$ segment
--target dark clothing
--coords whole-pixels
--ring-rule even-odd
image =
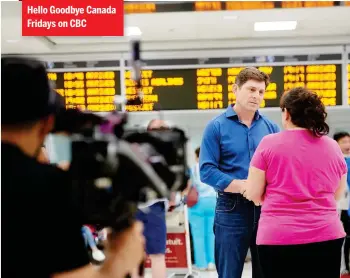
[[[167,231],[166,230],[166,216],[165,205],[163,201],[161,201],[154,204],[147,208],[148,209],[147,213],[139,209],[137,213],[136,218],[144,224],[144,235],[146,239],[146,254],[151,255],[165,254],[166,250]]]
[[[258,252],[264,277],[265,278],[311,278],[309,277],[340,278],[341,247],[342,249],[343,239],[339,239],[324,242],[295,245],[258,245]]]
[[[73,205],[71,197],[71,188],[67,173],[53,166],[41,164],[34,159],[27,156],[19,149],[12,145],[2,143],[1,151],[2,167],[2,277],[20,278],[32,276],[37,278],[48,277],[52,274],[72,270],[89,264],[89,259],[81,231],[82,219]]]
[[[350,218],[348,214],[348,211],[344,210],[342,210],[341,213],[341,220],[343,224],[344,229],[347,235],[345,239],[344,246],[343,250],[344,258],[345,269],[349,272],[350,272],[350,264],[349,260],[350,254]]]
[[[256,239],[259,217],[260,217],[261,207],[255,206],[253,202],[249,201],[239,194],[225,193],[220,192],[217,199],[215,220],[214,224],[215,242],[215,260],[219,278],[231,278],[241,277],[243,270],[245,260],[249,247],[251,251],[252,261],[252,277],[257,278],[262,277],[257,251]]]

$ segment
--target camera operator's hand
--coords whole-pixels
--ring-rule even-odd
[[[124,277],[135,269],[138,268],[144,259],[145,255],[145,240],[143,234],[143,226],[141,222],[135,222],[132,227],[114,237],[109,236],[109,239],[107,245],[107,253],[106,260],[101,270],[108,274],[114,273],[116,275],[113,277]]]

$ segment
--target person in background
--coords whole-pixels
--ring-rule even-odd
[[[149,256],[151,261],[152,271],[152,278],[166,278],[166,268],[165,257],[167,233],[166,228],[166,219],[167,199],[155,199],[150,202],[143,205],[139,205],[139,209],[137,213],[136,218],[144,224],[144,235],[146,239],[146,252]],[[148,131],[157,130],[163,130],[169,128],[165,121],[158,119],[154,119],[149,122],[147,129]],[[133,274],[133,278],[138,277],[136,269]]]
[[[338,203],[338,208],[340,211],[340,217],[343,224],[344,229],[347,235],[344,242],[342,250],[341,271],[342,274],[350,274],[350,266],[349,262],[350,250],[350,218],[348,213],[349,209],[349,204],[350,200],[349,196],[350,176],[348,173],[348,186],[345,191],[344,195],[341,198]],[[349,170],[350,168],[350,134],[347,132],[338,132],[334,134],[333,138],[339,145],[347,163]]]
[[[279,133],[266,136],[260,143],[251,161],[247,182],[242,187],[241,192],[247,199],[251,200],[257,205],[262,204],[262,208],[257,237],[258,253],[264,277],[269,278],[315,277],[340,278],[341,250],[345,233],[337,211],[336,201],[343,195],[346,187],[347,169],[342,153],[337,143],[326,135],[330,132],[326,121],[327,113],[320,97],[304,88],[299,87],[289,91],[282,96],[280,103],[284,131]]]
[[[346,132],[336,132],[333,137],[336,142],[337,140],[337,142],[341,149],[345,157],[350,157],[350,133]]]
[[[92,253],[92,255],[91,253],[93,259],[98,262],[101,262],[105,260],[105,256],[103,252],[97,248],[96,243],[93,236],[92,232],[88,226],[84,225],[82,227],[82,232],[85,242],[86,246],[90,248]]]
[[[213,231],[216,200],[216,193],[213,187],[203,183],[200,181],[199,166],[199,160],[200,148],[195,149],[196,163],[192,169],[192,184],[198,191],[198,203],[188,210],[189,214],[189,220],[191,227],[194,252],[194,260],[196,268],[200,270],[215,270],[214,247],[214,235]]]
[[[199,161],[200,165],[200,175],[201,181],[211,186],[218,191],[214,226],[215,240],[215,261],[219,278],[241,278],[248,249],[250,247],[252,259],[252,278],[261,278],[261,274],[256,247],[256,234],[260,211],[260,207],[256,207],[253,202],[248,201],[239,194],[241,187],[248,175],[249,164],[257,146],[264,136],[279,131],[279,127],[267,118],[260,114],[258,110],[263,100],[265,91],[269,83],[269,76],[255,68],[245,68],[237,75],[233,89],[236,96],[236,104],[229,106],[225,112],[212,120],[205,129],[202,141]]]

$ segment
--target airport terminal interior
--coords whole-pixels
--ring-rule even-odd
[[[196,165],[196,150],[201,144],[205,128],[212,119],[225,112],[228,106],[237,102],[233,87],[237,76],[245,67],[254,67],[270,76],[270,83],[266,89],[259,111],[282,128],[281,110],[279,104],[283,93],[296,87],[305,87],[319,95],[328,112],[329,137],[338,132],[350,132],[350,1],[161,1],[141,2],[125,1],[125,37],[21,37],[21,1],[1,1],[1,56],[12,54],[25,54],[46,62],[49,77],[55,90],[64,98],[66,107],[87,110],[103,115],[116,111],[128,114],[127,128],[144,128],[154,119],[165,121],[167,125],[182,128],[188,137],[187,152],[187,167]],[[196,266],[189,234],[188,208],[177,199],[176,208],[166,216],[168,233],[166,257],[168,277],[198,277],[211,278],[218,277],[214,265],[205,269]],[[141,44],[141,66],[142,104],[133,102],[139,93],[133,80],[131,45],[137,39]],[[251,257],[248,252],[242,276],[244,278],[252,277]],[[146,268],[146,277],[152,277],[150,268]],[[101,261],[101,254],[97,254],[94,260]],[[342,263],[342,274],[348,274]]]

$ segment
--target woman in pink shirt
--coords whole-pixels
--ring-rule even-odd
[[[341,151],[337,143],[327,136],[329,128],[325,121],[327,114],[324,106],[317,95],[303,88],[295,88],[283,95],[281,99],[282,121],[285,130],[279,133],[265,136],[259,145],[252,159],[246,184],[241,192],[248,200],[252,200],[257,205],[262,204],[262,210],[258,229],[257,242],[262,271],[265,278],[309,277],[340,278],[341,248],[345,234],[337,210],[336,200],[341,197],[346,187],[347,168]]]

